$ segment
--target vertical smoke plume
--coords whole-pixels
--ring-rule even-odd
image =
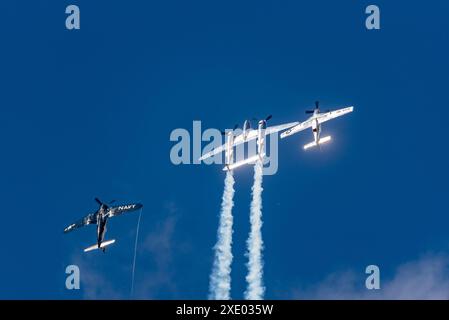
[[[247,284],[247,289],[245,292],[245,299],[250,300],[262,300],[263,298],[265,289],[263,285],[263,266],[262,257],[263,243],[261,231],[262,225],[262,191],[263,165],[261,161],[258,161],[254,167],[254,183],[252,189],[252,194],[253,196],[250,209],[250,220],[251,228],[249,237],[247,241],[248,271],[246,278]]]
[[[215,250],[215,254],[212,272],[210,278],[210,284],[209,299],[222,300],[230,300],[231,279],[230,275],[231,271],[231,265],[233,257],[231,250],[232,243],[233,223],[232,209],[234,204],[233,202],[234,192],[234,179],[232,171],[228,171],[226,175],[220,215],[219,227],[217,233],[217,242],[214,248]]]
[[[134,250],[134,254],[132,268],[132,277],[131,286],[130,297],[132,300],[134,293],[134,288],[135,270],[136,264],[137,248],[139,232],[140,228],[140,224],[142,212],[142,207],[139,212],[139,215],[137,224],[135,241]]]

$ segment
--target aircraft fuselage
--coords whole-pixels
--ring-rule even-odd
[[[225,165],[228,166],[234,162],[234,133],[235,132],[231,131],[227,133],[227,142],[225,156],[226,156],[226,160]]]
[[[102,205],[98,211],[97,214],[97,242],[98,248],[100,248],[102,241],[103,243],[104,238],[107,228],[106,228],[108,216],[107,213],[107,209],[106,207]]]
[[[262,161],[265,155],[265,131],[267,126],[266,121],[267,120],[260,120],[258,124],[258,129],[257,148],[257,153],[259,156]]]
[[[314,138],[315,143],[317,143],[318,145],[319,142],[321,130],[321,126],[317,118],[314,118],[312,121],[312,130]]]

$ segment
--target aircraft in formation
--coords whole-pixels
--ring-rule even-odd
[[[316,101],[314,110],[305,110],[306,114],[312,114],[308,119],[303,122],[294,122],[271,127],[267,127],[267,121],[271,119],[272,115],[258,122],[258,129],[251,129],[251,121],[245,120],[242,133],[235,135],[235,131],[238,127],[237,125],[232,129],[221,133],[227,137],[225,143],[209,152],[202,155],[199,160],[201,161],[221,153],[225,151],[225,164],[224,171],[232,170],[247,164],[253,164],[259,160],[263,161],[265,156],[265,140],[266,136],[272,134],[283,131],[280,135],[282,139],[311,127],[314,139],[315,140],[303,146],[305,150],[315,146],[320,147],[322,144],[331,140],[331,136],[321,137],[321,124],[332,119],[342,116],[353,111],[353,106],[346,107],[332,111],[328,110],[323,113],[320,110],[318,101]],[[241,161],[234,162],[234,147],[240,144],[248,142],[257,138],[257,154]]]
[[[96,212],[89,214],[83,218],[71,224],[64,229],[64,233],[70,232],[78,228],[92,224],[97,224],[97,243],[85,249],[84,248],[84,252],[93,251],[91,250],[101,249],[105,252],[106,247],[114,243],[115,239],[104,241],[104,237],[107,229],[106,226],[109,218],[118,216],[124,213],[135,211],[140,209],[144,206],[141,203],[112,206],[110,205],[116,201],[112,201],[107,204],[103,202],[97,198],[94,200],[99,204],[99,208]]]
[[[225,151],[225,164],[224,171],[228,171],[247,164],[253,164],[259,159],[263,161],[265,154],[265,136],[293,127],[300,122],[295,122],[269,127],[267,127],[267,122],[273,117],[270,115],[262,120],[258,121],[258,128],[256,129],[251,128],[251,120],[245,120],[242,133],[237,135],[236,136],[234,131],[239,127],[236,125],[233,130],[227,130],[221,134],[226,135],[226,142],[220,146],[205,154],[199,159],[201,161],[221,153]],[[234,147],[243,143],[248,142],[257,138],[257,151],[256,155],[234,163]]]

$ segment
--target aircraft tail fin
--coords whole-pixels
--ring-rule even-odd
[[[320,138],[320,139],[317,144],[315,141],[314,141],[307,144],[303,146],[304,150],[310,149],[309,148],[317,146],[330,141],[331,140],[331,136],[325,136],[327,137]]]
[[[85,249],[84,248],[84,252],[87,252],[92,251],[98,249],[102,249],[114,243],[115,243],[115,239],[113,239],[111,240],[105,241],[101,243],[100,248],[99,248],[97,244],[95,244]]]

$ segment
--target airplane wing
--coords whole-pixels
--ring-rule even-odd
[[[207,153],[202,155],[199,159],[201,161],[205,159],[209,158],[224,151],[225,149],[226,144],[224,144],[220,146]]]
[[[239,134],[238,136],[234,137],[234,141],[233,145],[234,147],[243,143],[256,139],[258,135],[258,129],[252,129],[248,133],[245,140],[243,134]],[[266,136],[295,126],[299,122],[293,122],[285,124],[282,125],[274,126],[266,128],[265,132]],[[199,160],[201,161],[205,159],[209,158],[226,150],[226,143],[203,155]]]
[[[289,129],[285,131],[280,135],[282,139],[289,136],[306,129],[312,126],[312,119],[309,119],[305,121],[296,125]]]
[[[266,129],[265,134],[268,135],[275,133],[276,133],[283,130],[288,129],[297,125],[300,122],[292,122],[290,123],[289,123],[281,125],[268,127]]]
[[[253,164],[257,162],[259,160],[263,159],[264,155],[260,156],[261,155],[257,154],[253,156],[248,158],[234,163],[226,166],[223,169],[223,171],[228,171],[233,170],[244,165],[249,164]]]
[[[248,132],[246,139],[244,139],[243,134],[239,134],[238,136],[234,137],[234,141],[233,146],[236,146],[243,143],[254,139],[257,138],[257,130],[251,129],[252,130]],[[220,146],[207,153],[202,155],[199,160],[201,161],[205,159],[209,158],[218,154],[225,151],[226,149],[226,143],[225,143]]]
[[[317,119],[318,119],[319,123],[323,123],[327,121],[344,115],[353,111],[353,106],[349,106],[351,107],[347,107],[333,111],[328,112],[321,114],[320,115]]]
[[[97,224],[96,213],[92,213],[77,221],[73,223],[64,229],[64,233],[67,233],[81,227],[92,224]]]
[[[109,208],[109,217],[114,217],[123,214],[123,213],[135,211],[140,209],[144,206],[143,205],[138,203],[139,204],[134,204],[124,205],[112,207]]]
[[[257,138],[258,132],[256,129],[251,129],[248,133],[246,137],[246,139],[244,139],[243,134],[241,134],[235,137],[233,146],[236,146],[245,142],[247,142]]]

